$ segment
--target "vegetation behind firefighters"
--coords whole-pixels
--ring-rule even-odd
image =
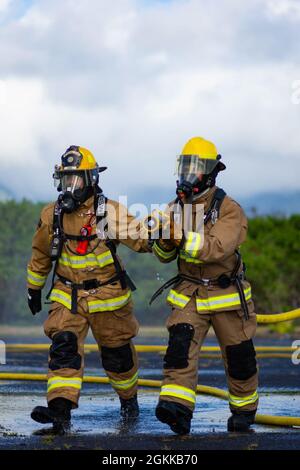
[[[290,310],[298,307],[300,303],[300,296],[298,285],[300,274],[300,242],[299,238],[300,222],[300,215],[294,215],[289,217],[278,216],[258,217],[250,218],[247,241],[243,246],[241,250],[248,269],[248,276],[253,288],[253,297],[258,313],[277,313]],[[38,221],[41,209],[45,203],[35,203],[25,200],[20,202],[12,201],[0,202],[1,215],[0,248],[2,255],[0,262],[0,324],[28,324],[28,308],[24,292],[26,288],[26,265],[30,255],[32,236]],[[163,325],[168,312],[162,297],[149,307],[148,302],[153,292],[166,280],[176,274],[176,262],[166,265],[158,264],[154,256],[139,256],[135,252],[120,248],[120,252],[130,274],[137,284],[138,290],[133,293],[135,301],[135,311],[142,325]],[[292,324],[283,323],[269,327],[273,330],[279,328],[281,332],[292,331],[297,321]],[[47,315],[47,305],[43,309],[43,315]],[[37,323],[33,317],[32,324]]]

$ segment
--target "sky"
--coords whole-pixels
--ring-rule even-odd
[[[215,143],[228,169],[220,175],[220,184],[229,193],[242,197],[265,191],[283,191],[300,189],[300,131],[300,43],[299,38],[300,0],[252,0],[248,2],[237,0],[113,0],[0,0],[0,186],[7,188],[14,196],[43,200],[55,199],[57,195],[52,178],[53,168],[69,144],[90,148],[99,163],[109,168],[101,176],[101,184],[110,197],[129,193],[137,195],[155,188],[156,193],[175,186],[175,160],[187,140],[194,136],[202,136]]]

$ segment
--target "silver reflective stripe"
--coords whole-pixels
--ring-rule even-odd
[[[38,286],[44,286],[47,276],[41,275],[32,271],[28,269],[27,270],[27,281],[32,284]]]
[[[105,300],[101,301],[97,300],[88,302],[89,310],[90,313],[101,311],[110,311],[118,309],[127,304],[131,296],[131,292],[129,291],[123,296],[122,296]]]
[[[62,387],[70,387],[79,390],[81,389],[82,382],[82,378],[71,378],[55,376],[48,380],[48,386],[47,391],[49,392],[54,389]]]
[[[203,261],[200,260],[191,256],[186,252],[182,250],[180,250],[180,252],[179,257],[185,261],[189,263],[199,264],[203,264]]]
[[[238,293],[229,294],[224,296],[209,297],[208,299],[196,299],[197,305],[197,311],[213,309],[214,310],[234,306],[240,305],[240,298]],[[246,301],[251,300],[251,287],[244,289],[244,291]]]
[[[58,289],[52,289],[50,297],[51,302],[52,301],[57,301],[65,306],[70,309],[71,309],[71,296],[63,291],[62,291]]]
[[[98,263],[100,267],[102,267],[106,265],[111,264],[114,262],[113,258],[110,252],[108,252],[105,256],[101,255],[98,255],[97,258]]]
[[[154,243],[153,248],[153,249],[157,254],[159,256],[164,259],[169,259],[173,257],[176,253],[176,248],[175,248],[171,251],[166,251],[162,250],[160,246],[156,243]]]
[[[234,406],[238,407],[242,407],[245,406],[249,404],[255,403],[258,399],[258,393],[256,390],[253,394],[245,397],[239,397],[229,394],[229,403]]]
[[[164,395],[180,398],[191,402],[194,403],[196,402],[196,395],[194,391],[185,387],[184,387],[171,384],[170,385],[166,385],[162,386],[160,394],[162,396],[166,396]]]
[[[134,386],[136,383],[138,379],[138,372],[136,372],[132,377],[127,380],[119,381],[114,380],[110,378],[109,379],[110,382],[113,387],[117,389],[121,389],[126,390]]]
[[[186,306],[190,299],[189,297],[183,295],[176,292],[175,290],[171,289],[166,300],[173,304],[183,308],[184,307]]]
[[[68,266],[76,267],[80,266],[85,267],[86,265],[86,259],[85,257],[81,259],[72,259],[66,255],[64,254],[62,254],[60,260],[58,261],[62,264],[66,264]],[[97,264],[95,259],[94,265],[95,264]]]
[[[109,250],[104,253],[97,255],[91,253],[84,256],[73,256],[69,255],[65,252],[63,252],[58,262],[63,265],[68,266],[79,269],[84,268],[90,266],[98,266],[102,267],[114,263],[113,258]]]

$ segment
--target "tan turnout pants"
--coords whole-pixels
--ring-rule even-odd
[[[89,314],[86,299],[80,299],[77,314],[72,314],[69,309],[56,302],[51,305],[49,315],[44,324],[45,333],[52,341],[49,357],[48,386],[47,398],[48,402],[58,397],[63,397],[73,402],[74,408],[78,406],[84,368],[84,342],[90,326],[99,348],[103,366],[111,384],[121,398],[128,399],[134,396],[137,390],[137,376],[138,364],[136,351],[131,339],[138,334],[139,325],[132,311],[132,302],[117,310]]]
[[[161,400],[181,403],[193,411],[196,400],[196,388],[198,381],[198,364],[200,349],[210,327],[212,325],[220,346],[226,374],[229,392],[229,405],[232,410],[251,411],[256,410],[258,403],[257,387],[258,383],[258,375],[255,354],[252,339],[256,331],[256,316],[254,309],[253,302],[249,302],[249,319],[245,320],[243,310],[237,310],[207,314],[197,313],[195,300],[193,297],[183,310],[173,307],[166,325],[170,334],[169,344],[164,361],[164,376],[160,396]]]

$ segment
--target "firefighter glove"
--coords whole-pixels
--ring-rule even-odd
[[[28,291],[28,305],[33,315],[34,315],[42,310],[41,302],[41,290],[38,290],[29,288]]]

